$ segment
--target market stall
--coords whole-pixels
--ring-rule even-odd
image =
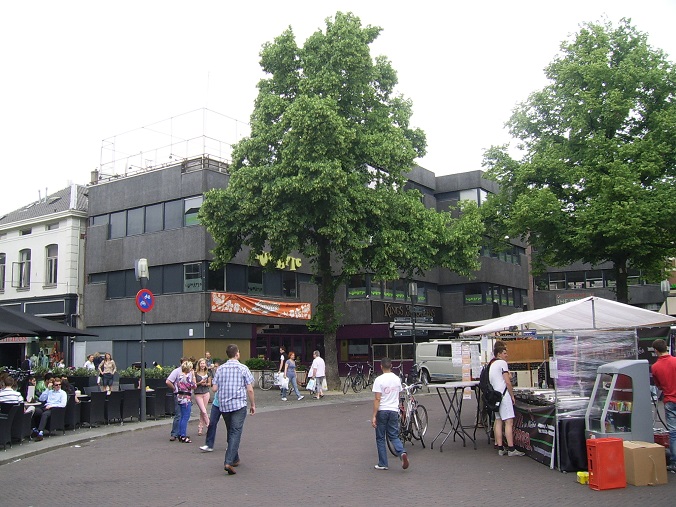
[[[563,471],[581,470],[586,468],[585,435],[585,414],[593,390],[598,367],[612,361],[637,359],[639,354],[637,328],[658,327],[676,323],[676,318],[624,304],[596,297],[590,297],[558,306],[518,313],[483,322],[459,323],[458,326],[478,326],[461,333],[461,337],[493,335],[509,331],[514,335],[536,340],[552,339],[552,353],[547,359],[547,367],[554,389],[516,388],[515,443],[532,458]]]

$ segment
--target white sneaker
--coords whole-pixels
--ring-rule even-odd
[[[305,398],[304,397],[303,395],[300,396],[296,399],[299,401]]]
[[[377,464],[373,467],[377,470],[388,470],[388,467],[386,466],[381,466]]]
[[[281,401],[287,401],[287,399],[288,398],[285,397],[281,398]]]
[[[498,455],[501,456],[507,455],[508,453],[509,452],[505,449],[499,449],[498,451]]]
[[[198,447],[204,452],[213,452],[213,448],[210,447],[206,445],[205,445]]]
[[[523,452],[519,451],[515,449],[516,450],[510,451],[508,451],[507,455],[510,457],[520,456],[524,456],[526,454]]]

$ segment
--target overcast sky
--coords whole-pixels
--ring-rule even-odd
[[[556,56],[560,43],[578,30],[580,23],[628,17],[639,30],[648,33],[651,46],[665,50],[676,62],[676,0],[570,0],[565,3],[527,0],[470,2],[351,0],[229,2],[124,1],[5,2],[0,27],[0,42],[3,54],[0,105],[0,148],[2,152],[2,184],[0,213],[11,211],[65,187],[71,183],[88,184],[91,171],[115,159],[115,171],[120,173],[120,165],[144,166],[163,161],[153,149],[166,144],[166,132],[171,131],[171,151],[181,156],[180,140],[193,135],[182,129],[191,121],[195,136],[216,136],[227,144],[244,135],[257,91],[256,84],[264,76],[259,65],[259,48],[291,25],[299,46],[336,11],[353,12],[366,24],[381,26],[384,31],[372,47],[372,56],[386,55],[399,75],[398,91],[413,101],[413,125],[427,132],[428,155],[417,162],[438,175],[480,169],[484,149],[510,140],[503,127],[515,105],[546,84],[542,69]],[[146,136],[143,156],[128,158],[130,148],[123,143],[140,130],[141,134],[156,133],[158,137]],[[215,112],[206,126],[193,118],[203,107]],[[223,121],[218,133],[208,130]]]

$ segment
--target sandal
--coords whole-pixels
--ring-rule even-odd
[[[192,443],[191,439],[190,438],[186,436],[187,437],[180,437],[180,441],[184,443]]]

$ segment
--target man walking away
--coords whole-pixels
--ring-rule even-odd
[[[375,379],[372,390],[375,394],[373,406],[372,425],[376,433],[376,442],[378,454],[378,463],[374,468],[378,470],[388,470],[388,460],[386,444],[386,434],[394,446],[396,452],[402,462],[402,468],[406,470],[409,466],[409,461],[399,436],[399,394],[402,389],[401,382],[398,376],[391,372],[392,362],[390,358],[384,357],[381,361],[382,374]]]
[[[240,441],[247,412],[247,394],[250,402],[250,407],[249,411],[251,415],[255,415],[255,405],[253,385],[253,377],[248,367],[239,362],[240,353],[237,345],[231,344],[226,349],[228,361],[219,367],[214,376],[212,389],[219,398],[219,408],[226,425],[228,446],[225,454],[224,469],[229,475],[236,475],[235,469],[240,463],[240,458],[238,453]]]
[[[655,351],[658,355],[657,361],[652,365],[651,370],[656,386],[663,391],[663,401],[666,418],[666,424],[669,435],[670,444],[669,448],[670,452],[670,462],[667,468],[671,473],[676,473],[676,358],[670,355],[665,341],[661,339],[657,339],[652,344]]]
[[[172,371],[165,382],[168,388],[173,392],[174,406],[174,416],[170,436],[170,441],[177,441],[179,437],[179,425],[181,417],[181,409],[178,400],[177,389],[176,384],[180,375],[182,374],[181,366],[186,359],[181,356],[179,366]]]
[[[325,362],[320,356],[319,350],[315,350],[313,353],[313,361],[310,369],[311,375],[315,380],[315,387],[316,399],[320,399],[324,396],[322,387],[324,379],[326,375],[325,370]]]
[[[507,360],[507,347],[503,341],[496,341],[494,347],[494,355],[496,359],[492,364],[489,371],[489,380],[493,388],[498,392],[505,393],[500,404],[499,411],[496,415],[494,426],[495,441],[498,446],[498,453],[500,456],[507,455],[511,457],[524,455],[524,453],[515,449],[514,445],[513,428],[513,424],[515,416],[514,409],[515,400],[513,388],[510,377]],[[503,422],[504,424],[504,435],[507,439],[508,449],[505,450],[503,436]]]

